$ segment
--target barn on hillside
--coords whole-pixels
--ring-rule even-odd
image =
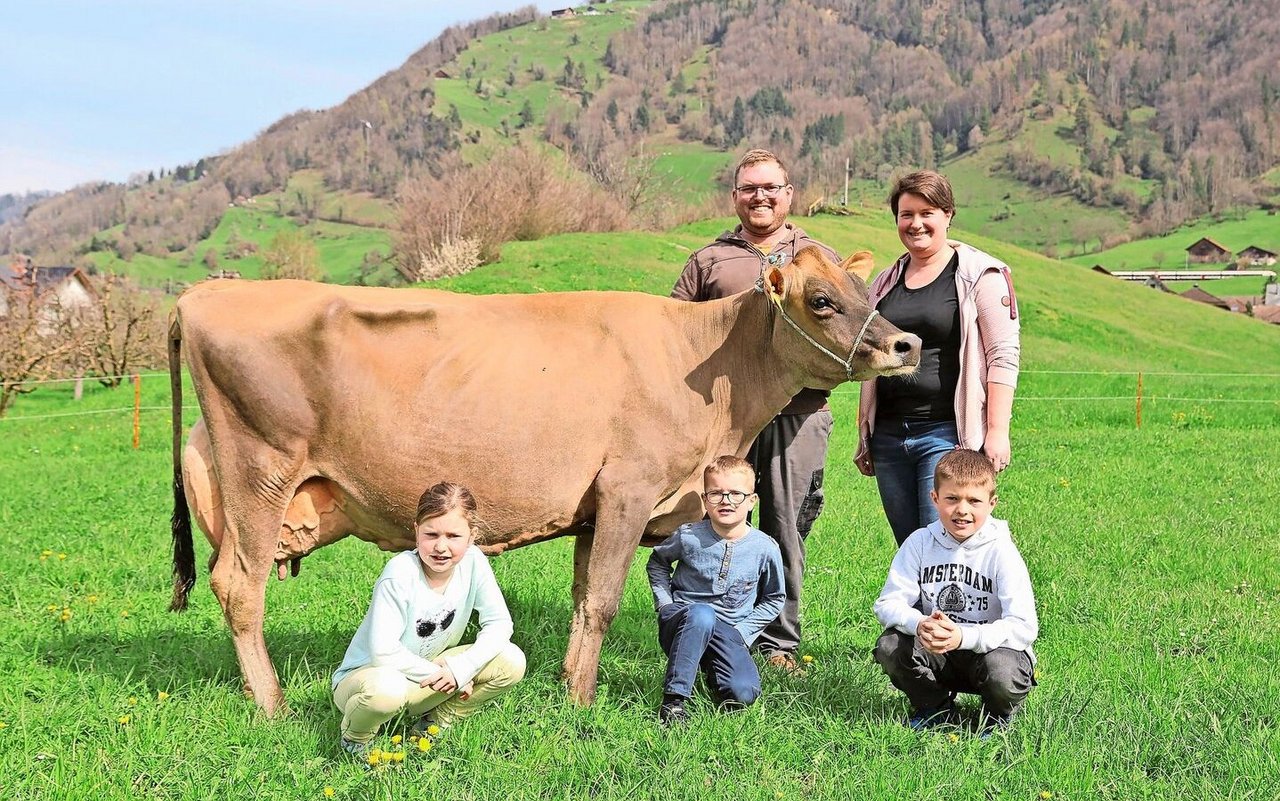
[[[1188,263],[1223,263],[1231,261],[1232,257],[1231,251],[1208,237],[1203,237],[1186,248]]]

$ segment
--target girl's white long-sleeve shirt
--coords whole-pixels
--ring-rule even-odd
[[[873,608],[881,624],[914,636],[920,622],[938,608],[959,625],[962,635],[961,649],[984,653],[1002,647],[1028,652],[1034,660],[1031,646],[1038,634],[1038,619],[1028,570],[1012,539],[1006,521],[989,518],[982,528],[961,544],[951,537],[938,520],[916,531],[902,544],[893,560],[883,589]]]
[[[445,661],[459,686],[464,685],[509,642],[513,631],[512,619],[487,558],[474,544],[466,552],[441,593],[428,586],[417,550],[406,551],[390,559],[374,586],[370,606],[332,680],[333,688],[351,671],[370,665],[392,667],[404,674],[407,680],[418,682],[437,674],[441,668],[432,660],[460,642],[473,612],[478,616],[480,628],[475,644],[464,653],[450,656]]]

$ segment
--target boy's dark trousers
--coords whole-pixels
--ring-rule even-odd
[[[997,720],[1006,721],[1012,717],[1034,684],[1034,670],[1030,657],[1026,652],[1005,648],[998,648],[985,653],[958,649],[944,654],[933,654],[919,645],[917,638],[890,627],[881,635],[872,653],[895,687],[904,693],[915,710],[935,709],[947,703],[953,691],[981,695],[986,713]]]
[[[699,667],[705,672],[707,684],[716,701],[724,705],[745,706],[752,704],[761,694],[761,681],[758,669],[737,629],[719,618],[710,605],[671,603],[658,610],[658,633],[660,645],[668,656],[668,663],[664,684],[664,695],[691,698]]]

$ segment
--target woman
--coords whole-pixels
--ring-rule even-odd
[[[430,487],[419,499],[415,526],[416,548],[391,558],[374,586],[371,604],[332,680],[335,704],[342,712],[340,747],[356,756],[365,756],[380,725],[402,712],[421,717],[415,729],[442,728],[475,712],[519,681],[525,673],[525,657],[510,640],[514,625],[486,557],[473,545],[477,503],[471,492],[455,483],[443,482]],[[477,615],[480,627],[475,643],[459,645],[473,612]]]
[[[864,475],[875,475],[886,515],[899,545],[916,529],[937,519],[930,499],[936,462],[957,446],[985,452],[1000,472],[1010,461],[1009,424],[1019,365],[1019,326],[1016,300],[1008,266],[980,250],[948,239],[947,234],[956,209],[950,181],[935,171],[918,171],[897,180],[889,200],[906,253],[869,286],[870,302],[887,320],[922,339],[920,368],[913,376],[877,378],[862,384],[859,412],[860,441],[854,461]]]

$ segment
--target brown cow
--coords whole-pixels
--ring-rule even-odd
[[[693,304],[638,293],[592,292],[474,297],[438,291],[343,287],[303,282],[209,282],[186,291],[178,303],[170,344],[175,460],[174,609],[183,609],[195,577],[188,502],[214,548],[210,583],[228,621],[247,690],[270,715],[284,700],[263,637],[265,585],[274,562],[283,578],[285,564],[350,533],[389,549],[411,549],[415,501],[423,487],[445,478],[471,487],[480,503],[481,542],[490,553],[568,534],[575,534],[574,611],[563,675],[576,702],[593,701],[602,638],[616,612],[627,570],[643,537],[651,543],[699,515],[700,468],[718,454],[744,454],[756,435],[798,390],[915,369],[920,341],[872,314],[862,279],[871,268],[871,254],[857,253],[839,267],[810,247],[786,266],[768,268],[757,289],[725,300]],[[181,451],[181,347],[185,351],[203,416]]]

